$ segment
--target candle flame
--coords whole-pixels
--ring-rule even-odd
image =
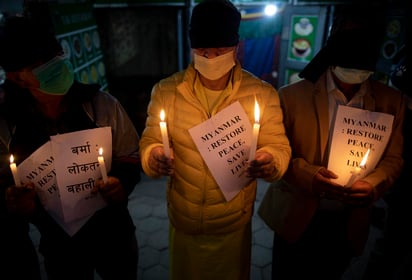
[[[102,156],[103,152],[103,148],[99,148],[99,155]]]
[[[366,164],[370,151],[370,149],[368,149],[363,158],[360,164],[360,167],[363,168]]]
[[[255,115],[255,123],[259,123],[260,113],[260,111],[259,106],[257,101],[255,99],[254,117]]]
[[[165,117],[165,113],[163,109],[162,109],[160,113],[160,117],[161,121],[164,121]]]
[[[12,154],[10,157],[10,163],[13,163],[14,162],[14,158]]]

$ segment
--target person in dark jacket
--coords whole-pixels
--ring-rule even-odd
[[[138,247],[134,223],[127,207],[128,197],[140,179],[139,137],[132,123],[118,100],[108,93],[100,90],[100,86],[95,84],[88,85],[79,83],[74,80],[73,68],[49,26],[45,26],[34,18],[13,16],[6,19],[0,30],[0,65],[6,70],[5,93],[0,105],[1,138],[9,153],[14,155],[17,164],[21,163],[47,142],[51,136],[103,127],[110,127],[112,138],[112,160],[107,182],[98,179],[90,193],[95,194],[99,193],[106,204],[87,217],[77,229],[70,234],[49,212],[39,198],[34,182],[25,182],[18,186],[13,182],[9,169],[1,176],[2,210],[1,229],[9,229],[10,224],[19,223],[20,227],[11,227],[19,233],[11,236],[12,240],[1,239],[2,243],[19,244],[23,239],[29,250],[33,248],[28,241],[28,222],[37,227],[41,235],[39,250],[44,258],[44,264],[48,279],[94,279],[95,272],[103,279],[137,279],[138,255]],[[10,260],[21,270],[27,269],[19,261],[22,255]],[[0,250],[4,255],[13,252],[9,251]]]
[[[403,135],[402,130],[405,100],[400,92],[370,77],[375,71],[384,28],[381,8],[363,7],[357,5],[344,7],[336,11],[331,33],[325,45],[299,74],[302,79],[279,89],[286,131],[291,144],[293,153],[289,167],[282,179],[269,187],[272,200],[263,199],[260,207],[269,204],[273,205],[271,214],[263,219],[274,222],[270,225],[274,231],[272,270],[272,279],[302,279],[307,278],[331,280],[340,279],[350,264],[352,258],[363,254],[370,227],[370,216],[374,203],[381,198],[392,185],[400,174],[403,165],[402,152]],[[355,119],[355,112],[362,112],[361,120],[368,114],[381,115],[393,115],[392,125],[387,136],[388,142],[379,147],[378,143],[370,149],[372,155],[367,162],[371,168],[351,181],[351,175],[340,171],[338,167],[353,167],[347,163],[356,160],[359,167],[369,147],[356,147],[348,140],[360,142],[360,128],[365,135],[366,127],[354,127],[356,134],[349,128],[340,129],[342,123],[339,113],[340,108],[345,110],[347,119]],[[335,139],[342,140],[345,146],[333,145]],[[331,167],[331,159],[339,162],[340,166]],[[373,165],[373,155],[379,156]]]

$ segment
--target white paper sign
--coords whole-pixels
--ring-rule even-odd
[[[252,179],[246,177],[247,163],[252,135],[252,127],[249,119],[239,102],[235,102],[221,111],[210,119],[190,129],[189,132],[207,165],[228,202]]]
[[[362,160],[368,149],[370,150],[365,167],[360,171],[359,178],[364,177],[375,168],[383,153],[389,140],[392,130],[394,116],[389,114],[364,110],[347,106],[339,105],[337,111],[330,150],[328,165],[328,169],[340,176],[334,181],[339,184],[346,185],[352,175]]]
[[[49,141],[36,150],[31,156],[26,159],[18,166],[20,179],[23,183],[32,182],[35,186],[36,192],[44,208],[54,217],[63,218],[58,189],[56,181],[56,172],[54,166],[54,158],[51,152],[51,143]]]
[[[111,127],[103,127],[92,129],[57,135],[51,137],[52,152],[55,156],[55,164],[57,184],[61,198],[62,208],[65,222],[70,222],[92,214],[96,211],[104,207],[106,203],[100,194],[90,194],[93,188],[97,179],[101,178],[101,175],[98,160],[98,151],[101,146],[103,148],[106,165],[108,171],[110,170],[111,156],[112,152],[111,147]]]
[[[20,179],[24,183],[31,182],[35,185],[35,189],[40,201],[45,209],[58,224],[71,236],[75,234],[87,221],[91,215],[69,223],[64,221],[63,211],[62,210],[59,191],[57,186],[56,177],[56,172],[54,166],[54,156],[52,155],[51,142],[48,141],[27,158],[18,166]]]

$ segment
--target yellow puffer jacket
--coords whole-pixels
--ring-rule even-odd
[[[160,176],[148,166],[150,150],[156,146],[163,145],[159,127],[160,112],[163,108],[166,114],[169,138],[174,152],[175,173],[168,181],[167,197],[168,203],[168,212],[170,221],[177,230],[190,234],[217,234],[231,232],[240,228],[250,221],[253,211],[256,194],[256,181],[253,181],[242,189],[232,200],[226,201],[223,195],[190,135],[188,130],[209,119],[208,113],[202,106],[194,92],[195,70],[191,64],[187,69],[162,80],[153,87],[152,94],[147,113],[146,127],[142,134],[140,144],[140,152],[143,169],[147,175],[155,178]],[[255,95],[259,104],[261,113],[261,125],[257,148],[273,154],[273,165],[275,170],[270,178],[263,178],[268,181],[273,181],[279,179],[287,169],[291,154],[291,149],[284,129],[280,104],[278,94],[274,88],[241,68],[239,61],[234,70],[232,84],[233,90],[218,106],[217,112],[238,100],[253,124],[254,118],[254,109]]]

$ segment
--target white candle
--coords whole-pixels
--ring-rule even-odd
[[[255,104],[254,113],[255,121],[253,127],[252,140],[250,148],[249,161],[249,162],[255,159],[255,155],[257,145],[257,141],[260,127],[259,120],[260,115],[260,111],[258,103],[255,100]]]
[[[164,147],[164,152],[167,157],[170,157],[170,152],[168,135],[167,126],[166,122],[164,121],[165,119],[165,115],[164,110],[161,110],[160,115],[160,119],[161,119],[160,123],[160,127],[162,139]]]
[[[11,169],[14,180],[15,186],[21,186],[20,178],[19,177],[17,167],[15,162],[14,164],[14,158],[12,154],[10,157],[10,169]]]
[[[348,187],[350,187],[354,182],[360,174],[361,170],[363,169],[366,164],[367,159],[370,152],[370,149],[368,149],[363,158],[359,166],[360,167],[356,167],[348,181],[346,185]]]
[[[99,148],[99,153],[98,160],[100,168],[102,178],[104,183],[107,183],[108,179],[107,174],[105,163],[103,155],[103,149],[101,148]]]

